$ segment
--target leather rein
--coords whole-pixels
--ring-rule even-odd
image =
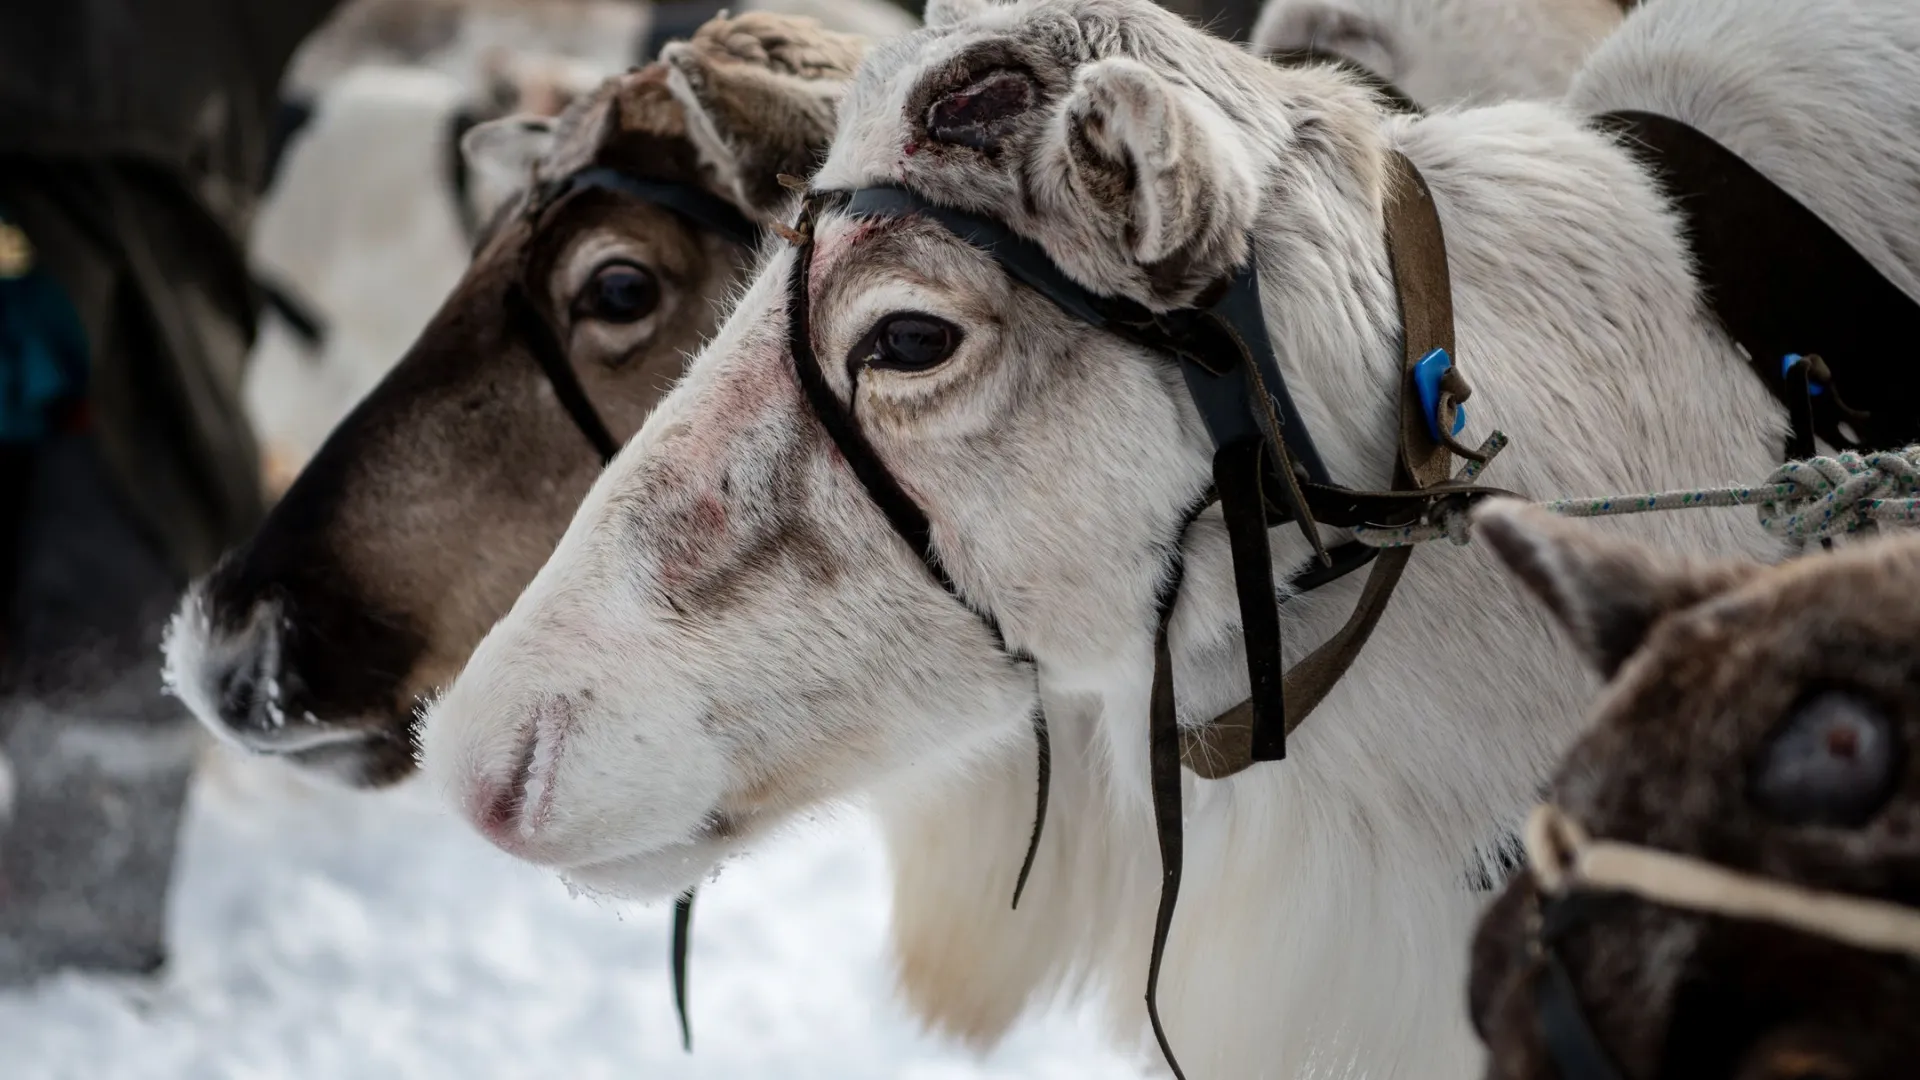
[[[1213,479],[1165,540],[1170,569],[1159,590],[1150,717],[1151,784],[1162,864],[1162,886],[1146,992],[1149,1016],[1161,1049],[1177,1078],[1181,1074],[1157,1012],[1156,986],[1178,891],[1183,848],[1180,768],[1216,780],[1285,756],[1285,737],[1309,715],[1357,658],[1407,564],[1410,548],[1377,553],[1352,542],[1328,548],[1319,527],[1423,521],[1441,509],[1497,491],[1448,479],[1452,455],[1478,456],[1450,439],[1468,389],[1450,364],[1454,345],[1451,297],[1441,225],[1424,181],[1405,156],[1389,151],[1390,190],[1385,212],[1387,245],[1404,329],[1396,483],[1385,492],[1351,489],[1332,482],[1290,395],[1266,329],[1257,269],[1250,264],[1222,283],[1209,307],[1155,313],[1129,300],[1095,294],[1070,279],[1039,246],[998,221],[937,205],[904,188],[885,186],[808,193],[788,237],[797,247],[787,295],[789,354],[811,409],[867,493],[940,587],[979,619],[995,644],[1018,664],[1032,659],[1011,650],[993,613],[959,587],[942,565],[926,513],[904,489],[865,436],[851,405],[858,381],[845,402],[829,385],[813,344],[810,299],[814,228],[826,212],[867,219],[926,219],[993,258],[1010,277],[1044,296],[1072,318],[1150,349],[1176,364],[1214,444]],[[1181,547],[1190,524],[1214,502],[1220,503],[1229,534],[1252,692],[1248,700],[1198,728],[1182,729],[1177,716],[1168,633],[1183,574]],[[1301,529],[1317,558],[1287,582],[1298,593],[1325,585],[1371,563],[1372,569],[1351,617],[1333,636],[1289,670],[1282,665],[1279,620],[1267,529],[1285,523]]]

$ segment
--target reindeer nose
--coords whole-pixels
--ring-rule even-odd
[[[275,750],[288,727],[283,695],[298,688],[288,686],[282,663],[282,617],[277,604],[259,603],[242,610],[245,618],[234,620],[214,618],[203,595],[190,592],[169,628],[166,644],[168,686],[208,728],[221,737],[255,751]]]
[[[468,812],[481,832],[498,846],[512,854],[527,856],[551,821],[559,770],[576,722],[573,699],[561,693],[543,696],[531,707],[507,758],[481,763],[468,794]]]
[[[286,618],[278,602],[256,603],[238,625],[226,627],[208,615],[200,598],[190,595],[169,633],[167,647],[169,687],[216,736],[254,753],[292,754],[334,744],[365,740],[365,732],[351,727],[322,724],[310,712],[288,702],[300,700],[305,686],[286,664]]]
[[[220,722],[244,741],[253,742],[287,726],[283,708],[279,628],[271,612],[257,612],[244,629],[230,639],[222,661],[206,674],[211,679]]]

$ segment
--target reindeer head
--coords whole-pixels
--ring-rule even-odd
[[[553,557],[427,721],[426,768],[501,846],[587,882],[651,890],[683,888],[720,856],[800,807],[863,787],[904,768],[965,761],[974,749],[1027,735],[1037,673],[1067,690],[1099,686],[1117,671],[1145,691],[1157,592],[1189,508],[1208,485],[1212,445],[1168,360],[1074,319],[1011,278],[986,254],[923,218],[865,219],[821,202],[805,258],[777,252],[683,381],[595,486]],[[934,6],[929,29],[875,48],[854,84],[816,189],[903,185],[947,206],[999,215],[1083,283],[1159,308],[1188,304],[1243,261],[1274,174],[1299,176],[1301,196],[1336,206],[1327,185],[1378,183],[1380,156],[1365,139],[1381,113],[1366,91],[1329,70],[1280,71],[1141,0],[1058,0],[964,14]],[[855,415],[879,459],[929,517],[932,552],[964,602],[947,593],[868,496],[804,397],[790,343],[796,287],[810,299],[806,333],[828,391]],[[1237,662],[1229,619],[1213,620],[1232,595],[1217,518],[1195,531],[1189,565],[1207,567],[1183,631],[1224,672]],[[1385,400],[1355,408],[1390,441],[1393,421]],[[1364,272],[1384,291],[1384,268],[1375,249]],[[971,607],[997,618],[1006,648]],[[1195,709],[1229,705],[1194,694]]]
[[[761,221],[783,208],[753,199],[773,189],[740,182],[746,163],[806,172],[827,140],[836,98],[864,46],[858,39],[826,32],[809,20],[754,14],[712,21],[664,61],[606,82],[555,120],[521,116],[479,125],[464,142],[473,167],[512,192],[486,231],[471,268],[405,358],[336,429],[254,538],[232,554],[185,598],[170,638],[169,667],[176,691],[214,731],[252,750],[281,754],[357,783],[380,784],[412,771],[410,724],[416,698],[450,676],[544,560],[602,463],[536,364],[527,321],[509,319],[508,296],[518,290],[616,439],[631,433],[681,371],[683,359],[714,327],[718,302],[739,283],[753,253],[662,207],[602,189],[586,188],[530,212],[548,185],[590,165],[707,189]]]
[[[1596,838],[1675,852],[1744,873],[1812,889],[1920,907],[1920,608],[1920,538],[1889,539],[1774,566],[1680,561],[1538,512],[1495,504],[1482,511],[1479,534],[1541,599],[1610,683],[1596,708],[1590,731],[1567,756],[1548,797]],[[1698,914],[1623,898],[1583,919],[1561,948],[1577,997],[1597,1037],[1626,1076],[1748,1080],[1887,1080],[1910,1075],[1920,1056],[1920,962],[1765,923]],[[1533,947],[1539,893],[1532,876],[1521,874],[1485,917],[1474,950],[1472,1017],[1493,1054],[1489,1077],[1511,1080],[1560,1076],[1546,1051],[1535,996],[1543,973]]]

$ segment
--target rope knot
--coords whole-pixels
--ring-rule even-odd
[[[1767,481],[1777,492],[1758,504],[1759,522],[1769,533],[1786,540],[1804,541],[1871,531],[1883,520],[1913,520],[1916,499],[1920,497],[1920,446],[1909,446],[1903,450],[1866,453],[1844,452],[1832,457],[1815,457],[1781,466]]]

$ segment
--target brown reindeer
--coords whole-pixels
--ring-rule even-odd
[[[1678,560],[1536,511],[1495,504],[1481,510],[1479,534],[1539,597],[1609,682],[1587,733],[1566,759],[1528,836],[1534,872],[1518,876],[1484,918],[1473,952],[1470,1010],[1490,1053],[1492,1080],[1892,1080],[1920,1075],[1920,753],[1920,537],[1889,538],[1771,567]]]
[[[628,437],[680,372],[684,357],[714,328],[723,299],[740,283],[755,251],[648,199],[588,185],[545,205],[555,183],[592,166],[708,193],[762,224],[783,210],[776,172],[808,173],[830,137],[837,98],[865,48],[861,38],[826,31],[810,19],[751,13],[712,21],[656,63],[608,81],[553,121],[523,116],[481,125],[465,144],[474,169],[513,181],[519,191],[490,222],[471,267],[409,353],[333,432],[251,541],[233,553],[184,600],[169,640],[169,676],[176,691],[215,732],[256,752],[274,753],[360,786],[390,783],[415,767],[408,730],[417,697],[453,675],[549,554],[601,465],[602,453],[575,424],[536,354],[545,335],[614,441]]]

